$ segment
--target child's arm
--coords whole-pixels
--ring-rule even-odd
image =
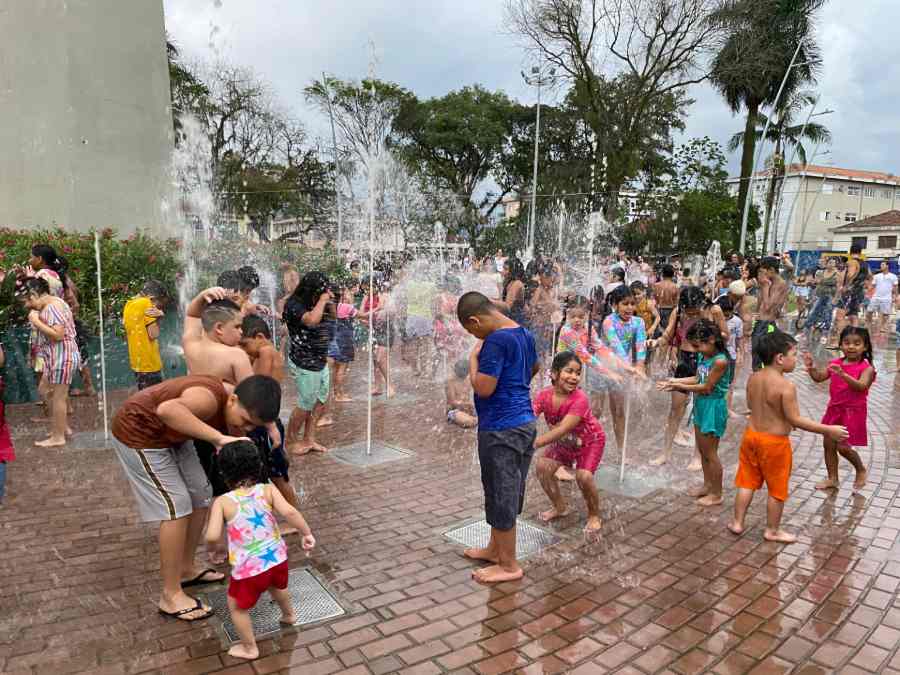
[[[635,342],[635,364],[639,372],[643,372],[644,365],[646,360],[646,347],[647,337],[645,329],[645,324],[642,318],[638,317],[634,317],[636,320],[635,334],[634,338]]]
[[[812,356],[808,353],[804,353],[803,358],[806,369],[807,372],[813,381],[818,382],[822,382],[828,380],[830,377],[828,371],[822,368],[815,368]]]
[[[0,346],[0,368],[2,368],[5,364],[5,354],[1,343]]]
[[[201,292],[190,302],[186,310],[182,339],[182,343],[199,340],[203,335],[203,331],[201,319],[201,315],[205,307],[210,303],[216,300],[231,298],[231,293],[227,290],[220,287],[212,287]]]
[[[828,367],[829,373],[844,380],[850,388],[856,391],[867,391],[871,386],[874,380],[875,371],[871,366],[864,370],[859,379],[854,378],[847,373],[839,364],[833,364]]]
[[[259,356],[253,365],[253,370],[255,374],[275,377],[277,358],[276,360],[277,351],[273,348],[266,347],[260,350]]]
[[[498,378],[479,372],[479,356],[483,346],[483,342],[477,344],[470,353],[469,360],[469,378],[475,394],[481,398],[487,398],[494,394],[498,382]]]
[[[229,442],[240,439],[225,435],[207,424],[202,420],[212,418],[218,410],[218,403],[212,392],[202,387],[192,387],[185,390],[179,398],[163,402],[156,409],[157,416],[167,427],[189,438],[201,440],[211,443],[218,449]]]
[[[845,440],[850,436],[845,426],[834,425],[823,425],[800,415],[799,406],[797,399],[796,386],[787,380],[781,394],[783,415],[791,426],[828,437],[838,441]]]
[[[225,496],[220,496],[215,499],[209,512],[206,534],[206,542],[211,543],[218,542],[222,536],[225,523],[225,517],[223,507]]]
[[[655,335],[656,331],[659,326],[661,320],[661,316],[658,310],[657,306],[656,301],[652,299],[648,301],[648,305],[651,311],[653,318],[653,322],[651,326],[647,332],[649,336]]]
[[[567,414],[560,423],[548,431],[537,437],[534,444],[535,450],[555,442],[561,439],[575,430],[582,421],[582,417],[572,414]]]
[[[725,373],[727,369],[727,359],[717,359],[714,362],[707,378],[703,384],[697,382],[698,378],[690,378],[695,380],[695,383],[679,382],[669,382],[671,388],[680,391],[702,395],[707,395],[711,393],[718,382]]]
[[[691,376],[693,377],[679,378],[669,378],[663,381],[657,383],[656,387],[660,391],[671,391],[676,390],[681,391],[682,385],[696,385],[699,381],[699,376]]]
[[[51,326],[44,322],[40,317],[40,313],[36,310],[31,310],[28,315],[28,319],[36,330],[45,335],[56,343],[64,339],[65,333],[65,328],[63,324],[58,324]]]
[[[305,312],[301,317],[301,321],[308,327],[313,327],[318,325],[321,323],[326,305],[331,300],[331,292],[325,291],[320,297],[315,307],[310,311]]]
[[[284,499],[279,490],[271,485],[266,485],[265,490],[267,499],[277,513],[287,521],[289,525],[297,529],[302,535],[302,548],[307,551],[312,550],[316,544],[316,540],[303,515]]]

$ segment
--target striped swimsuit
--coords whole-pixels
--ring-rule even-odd
[[[44,374],[49,384],[71,384],[75,373],[80,367],[80,354],[76,340],[76,331],[73,316],[67,304],[52,302],[45,307],[40,313],[40,319],[49,326],[64,325],[64,339],[59,341],[54,341],[42,333],[38,332],[37,339],[37,356],[43,360],[44,368]]]

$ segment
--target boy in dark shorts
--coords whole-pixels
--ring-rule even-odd
[[[488,561],[493,565],[473,571],[473,577],[481,583],[497,583],[521,578],[524,573],[516,559],[516,518],[523,510],[526,481],[536,439],[536,425],[530,397],[530,382],[539,369],[535,340],[531,333],[511,319],[484,295],[477,292],[468,292],[460,298],[456,311],[461,325],[472,335],[482,341],[472,351],[469,358],[469,377],[473,388],[478,421],[478,449],[485,500],[486,519],[491,528],[490,542],[485,549],[466,549],[464,554],[469,558]]]
[[[252,315],[244,318],[242,324],[242,336],[240,344],[251,360],[255,374],[271,377],[282,385],[284,373],[284,359],[271,340],[271,332],[266,321],[257,316]],[[262,479],[268,479],[274,484],[285,499],[296,509],[300,508],[299,499],[289,479],[289,462],[284,451],[285,430],[280,419],[276,419],[275,423],[279,432],[281,442],[277,446],[273,443],[268,429],[264,427],[256,428],[247,435],[257,446],[264,463],[265,475]],[[293,531],[285,528],[282,532],[289,533]]]
[[[113,446],[133,491],[142,522],[160,522],[159,537],[162,586],[158,608],[163,615],[185,621],[205,619],[212,615],[212,610],[184,592],[183,588],[223,580],[223,575],[212,569],[199,570],[194,559],[212,497],[212,489],[193,445],[194,440],[206,441],[218,449],[253,429],[276,420],[280,408],[281,388],[272,378],[256,375],[245,378],[230,395],[220,379],[205,375],[190,375],[172,379],[138,392],[125,401],[112,419]]]

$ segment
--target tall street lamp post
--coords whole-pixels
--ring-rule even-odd
[[[554,82],[555,76],[555,69],[550,68],[547,74],[542,73],[538,65],[531,68],[531,76],[527,75],[522,71],[522,76],[527,85],[537,87],[537,100],[535,134],[533,173],[531,203],[526,245],[526,254],[529,256],[533,255],[536,213],[536,202],[538,167],[539,135],[540,129],[541,90],[543,86]]]

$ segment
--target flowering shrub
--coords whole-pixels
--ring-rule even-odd
[[[66,258],[69,266],[67,273],[79,289],[81,306],[79,318],[95,332],[98,328],[97,279],[94,232],[68,232],[62,228],[50,229],[23,230],[0,228],[0,270],[8,272],[0,290],[0,330],[11,324],[24,321],[24,310],[14,297],[14,276],[9,272],[14,265],[26,265],[35,244],[46,244],[53,246],[59,256]],[[139,291],[142,285],[149,279],[157,279],[174,294],[176,276],[180,268],[176,240],[160,240],[140,232],[125,239],[117,239],[113,230],[104,228],[100,234],[104,318],[117,322],[125,302]]]

